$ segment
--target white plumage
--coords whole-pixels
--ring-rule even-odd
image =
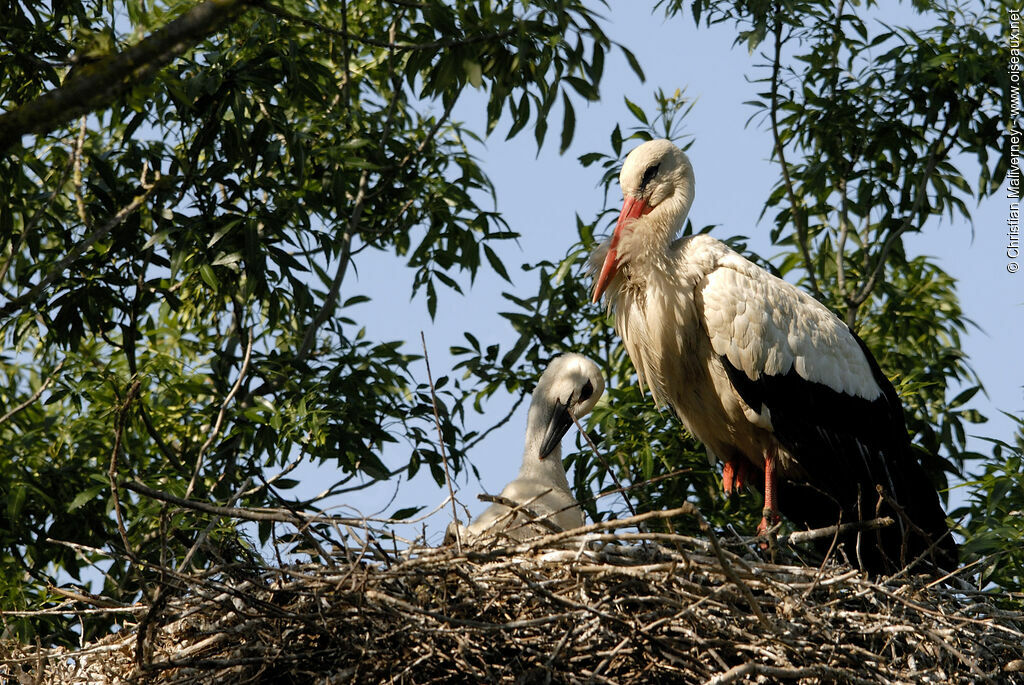
[[[504,487],[500,496],[513,501],[564,530],[580,527],[584,524],[583,514],[571,492],[561,458],[560,440],[573,423],[573,415],[579,420],[591,411],[604,392],[604,381],[597,365],[582,355],[570,353],[554,358],[537,383],[529,408],[523,461],[518,476]],[[445,539],[449,540],[457,529],[465,541],[502,534],[517,540],[522,540],[552,532],[548,528],[531,522],[531,517],[513,511],[505,505],[496,503],[486,509],[470,525],[451,524]]]
[[[777,518],[776,480],[808,487],[783,509],[796,523],[826,525],[840,519],[873,518],[879,507],[878,484],[907,509],[914,525],[901,527],[902,537],[880,542],[881,558],[866,558],[864,567],[880,567],[889,556],[898,554],[909,529],[922,528],[954,552],[937,495],[911,452],[898,396],[863,344],[836,315],[801,290],[763,270],[719,241],[703,234],[676,239],[694,198],[694,174],[688,157],[667,139],[644,143],[627,156],[619,178],[625,200],[615,231],[590,257],[596,277],[594,301],[607,291],[615,322],[642,385],[647,385],[658,405],[669,404],[711,454],[725,460],[724,483],[727,493],[741,486],[750,467],[765,471],[765,516],[758,530],[762,532]],[[922,549],[920,539],[908,549]]]

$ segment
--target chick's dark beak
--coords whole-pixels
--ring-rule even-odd
[[[573,419],[569,407],[573,397],[569,397],[564,404],[560,403],[556,404],[555,408],[546,430],[544,438],[541,445],[539,458],[544,459],[552,453],[559,445],[562,438],[573,423]]]

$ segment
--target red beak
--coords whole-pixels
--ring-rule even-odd
[[[625,200],[612,237],[610,247],[599,276],[594,285],[593,302],[598,302],[608,285],[614,277],[618,270],[617,245],[622,234],[625,229],[628,220],[634,220],[649,213],[653,208],[644,199],[627,196]]]

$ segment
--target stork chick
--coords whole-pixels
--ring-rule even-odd
[[[504,487],[500,495],[564,530],[580,527],[584,524],[583,513],[571,492],[561,458],[561,439],[573,423],[573,417],[580,419],[590,412],[603,394],[604,382],[599,369],[594,362],[579,354],[569,353],[553,359],[537,383],[529,408],[523,461],[518,476]],[[464,541],[502,534],[517,540],[523,540],[552,532],[549,528],[535,522],[531,516],[513,510],[503,504],[494,503],[467,526],[456,523],[449,525],[446,542],[458,531]]]

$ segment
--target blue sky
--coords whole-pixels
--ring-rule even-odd
[[[668,20],[648,12],[649,4],[612,0],[606,28],[610,36],[633,50],[648,75],[641,84],[616,50],[609,58],[599,102],[576,105],[577,127],[573,145],[563,157],[556,154],[560,112],[552,121],[549,144],[538,154],[529,134],[505,143],[503,126],[476,151],[497,190],[497,207],[521,239],[494,245],[514,280],[512,286],[492,274],[482,272],[464,297],[445,292],[435,321],[429,320],[423,298],[409,299],[411,278],[391,255],[367,252],[359,255],[358,273],[344,283],[342,298],[365,293],[374,301],[350,312],[374,339],[407,341],[407,350],[418,351],[420,330],[426,335],[434,377],[450,374],[454,362],[447,349],[462,342],[462,331],[471,329],[484,345],[499,342],[506,349],[514,339],[512,328],[497,314],[509,304],[500,297],[503,290],[526,296],[535,293],[537,275],[519,270],[522,263],[561,258],[575,239],[575,214],[589,220],[604,204],[599,170],[582,168],[576,158],[584,152],[606,149],[608,136],[615,124],[632,122],[622,97],[650,109],[657,87],[671,92],[679,87],[698,102],[684,124],[694,143],[689,153],[696,173],[696,200],[690,216],[697,226],[716,224],[715,237],[749,236],[750,248],[766,258],[780,253],[769,241],[770,221],[757,222],[764,202],[779,170],[770,160],[771,135],[757,124],[745,125],[753,110],[742,102],[752,99],[757,87],[746,81],[759,57],[733,45],[732,25],[696,29],[689,14]],[[1006,267],[1008,201],[1001,195],[971,206],[975,223],[943,221],[906,240],[909,253],[932,255],[941,267],[958,279],[963,312],[979,326],[964,338],[964,349],[988,392],[971,403],[991,419],[972,433],[1010,440],[1014,426],[999,410],[1021,415],[1024,405],[1020,353],[1024,330],[1024,274],[1009,274]],[[481,491],[496,493],[518,472],[526,417],[525,403],[509,423],[475,448],[469,457],[481,474],[481,482],[465,474],[457,481],[458,499],[475,514],[487,506],[474,497]],[[414,505],[436,505],[447,495],[424,472],[411,482],[387,483],[347,496],[344,502],[368,516]],[[477,130],[484,129],[483,101],[468,100],[454,114]],[[438,543],[451,514],[447,509],[426,521],[427,540]],[[880,18],[897,23],[911,18],[904,6],[889,6]],[[487,406],[490,415],[500,418],[515,398],[497,397]],[[384,456],[392,468],[406,462],[409,453],[403,444]],[[300,492],[309,496],[324,479],[306,477]],[[476,428],[489,425],[487,417],[474,417]],[[419,369],[419,380],[426,381],[426,367]],[[608,204],[617,207],[620,199],[613,195]],[[576,438],[572,430],[563,444]]]

